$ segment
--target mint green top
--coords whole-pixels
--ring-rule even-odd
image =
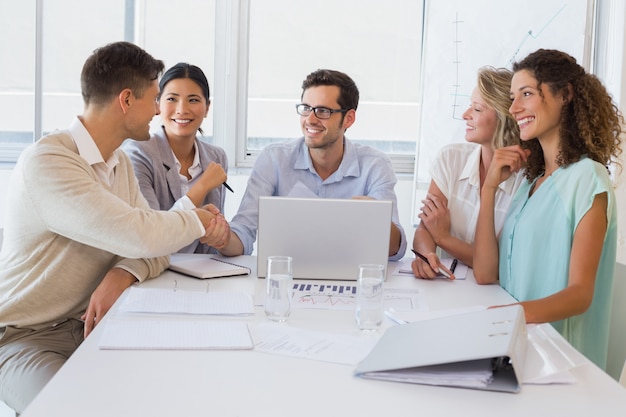
[[[611,296],[616,258],[617,230],[617,217],[614,192],[607,170],[603,165],[588,158],[583,159],[568,166],[559,168],[529,197],[532,185],[526,181],[519,188],[511,204],[499,241],[500,262],[499,267],[500,285],[519,301],[539,299],[561,291],[568,285],[570,256],[575,231],[580,221],[590,208],[596,195],[603,193],[608,193],[607,219],[608,223],[602,253],[596,277],[593,301],[587,312],[552,324],[572,345],[600,367],[605,369],[607,353]]]

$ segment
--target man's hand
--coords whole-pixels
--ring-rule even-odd
[[[204,236],[200,238],[200,242],[218,249],[222,249],[229,244],[231,234],[229,225],[217,207],[212,204],[208,204],[200,209],[196,209],[204,226],[205,226],[206,232]],[[206,212],[207,214],[201,214],[202,211]]]
[[[106,274],[91,296],[89,304],[86,311],[81,318],[84,322],[84,337],[86,338],[97,324],[101,321],[104,316],[119,297],[130,285],[137,281],[135,277],[127,271],[120,268],[113,268]]]

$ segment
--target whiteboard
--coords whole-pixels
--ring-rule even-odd
[[[589,70],[590,64],[594,10],[594,0],[526,0],[522,2],[495,0],[425,0],[425,10],[419,133],[414,180],[414,224],[418,223],[417,212],[430,181],[430,166],[442,146],[451,143],[464,141],[465,124],[462,117],[476,83],[477,70],[484,65],[511,68],[513,63],[522,59],[531,52],[541,48],[559,49],[575,57],[579,63]]]

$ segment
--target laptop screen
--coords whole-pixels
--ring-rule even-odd
[[[265,277],[267,257],[284,255],[293,257],[293,278],[309,279],[356,280],[359,264],[372,263],[387,265],[392,212],[392,202],[374,200],[279,197],[260,197],[257,251],[257,271],[259,277]]]

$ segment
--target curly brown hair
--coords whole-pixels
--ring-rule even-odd
[[[622,151],[621,144],[624,133],[624,118],[604,86],[596,76],[588,73],[577,63],[575,58],[561,51],[555,50],[539,49],[513,65],[514,73],[525,69],[532,74],[536,80],[539,93],[543,98],[541,87],[545,83],[553,94],[572,98],[562,107],[560,130],[560,151],[556,161],[559,166],[566,166],[577,161],[586,156],[606,166],[614,162],[619,165],[618,158]],[[523,147],[532,150],[526,165],[526,177],[530,182],[544,173],[545,167],[543,152],[537,138],[522,142]]]

